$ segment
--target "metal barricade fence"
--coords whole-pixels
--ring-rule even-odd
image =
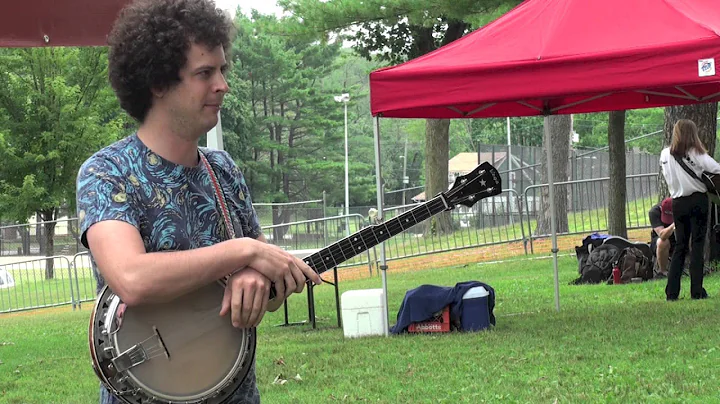
[[[556,215],[567,214],[567,231],[558,230],[558,235],[569,235],[603,231],[607,231],[608,216],[608,208],[609,177],[588,180],[555,182],[556,200]],[[649,227],[648,211],[658,201],[658,173],[648,173],[647,174],[627,175],[626,180],[626,217],[628,230],[644,228]],[[538,221],[542,215],[542,195],[538,196],[538,191],[546,191],[549,184],[539,184],[525,188],[524,193],[527,231],[531,253],[534,253],[533,239],[551,237],[549,228],[538,233],[537,226]],[[564,219],[555,219],[559,223],[564,223]],[[533,196],[528,196],[531,191]]]
[[[323,192],[323,199],[302,201],[281,203],[252,203],[259,221],[262,226],[277,224],[281,224],[284,222],[292,222],[323,218],[326,216],[327,210],[325,199],[325,195]]]
[[[96,297],[96,280],[94,276],[89,253],[85,251],[76,254],[71,258],[64,256],[32,259],[0,264],[0,313],[71,304],[73,309],[80,308],[83,302],[94,301]],[[361,215],[355,214],[346,216],[340,216],[286,223],[263,227],[272,243],[273,234],[283,234],[275,244],[287,250],[314,250],[323,248],[365,227],[367,223]],[[369,249],[366,253],[353,257],[337,268],[361,265],[366,265],[372,275],[372,262]],[[53,260],[54,279],[44,279],[47,260]]]
[[[23,257],[34,256],[43,257],[48,255],[46,245],[46,226],[52,226],[54,230],[52,255],[69,256],[85,249],[79,241],[77,234],[77,218],[68,218],[51,221],[0,226],[0,257]]]
[[[267,226],[262,226],[262,230],[269,242],[289,251],[298,250],[316,250],[321,249],[352,234],[361,230],[368,225],[361,214],[350,214],[310,220],[299,221]],[[371,248],[363,253],[353,257],[338,266],[338,268],[362,265],[367,265],[371,274],[372,272]]]
[[[73,307],[81,308],[81,303],[96,300],[96,295],[97,285],[92,268],[90,256],[88,252],[82,252],[74,255],[72,263],[73,267],[73,284],[75,291],[76,300],[73,305]]]
[[[548,230],[538,234],[533,228],[541,214],[542,198],[538,193],[547,188],[547,184],[527,186],[521,197],[514,189],[505,189],[501,194],[480,200],[472,207],[459,206],[451,211],[452,231],[440,235],[428,232],[424,221],[385,241],[386,257],[388,261],[442,252],[522,241],[527,255],[528,240],[533,254],[533,240],[550,236]],[[82,302],[93,301],[96,295],[96,284],[88,252],[84,251],[71,256],[60,255],[47,258],[24,259],[20,257],[0,259],[0,313],[69,304],[79,308]],[[370,225],[364,216],[358,213],[296,221],[261,227],[268,241],[287,250],[319,250]],[[565,187],[563,195],[566,199],[568,230],[557,234],[564,235],[607,230],[607,198],[609,177],[586,180],[559,182],[556,187]],[[658,173],[627,175],[627,214],[628,229],[649,228],[647,213],[658,198]],[[378,262],[378,253],[374,247],[340,264],[338,268],[367,265],[371,277]],[[387,220],[417,206],[412,204],[385,208],[383,217]],[[53,279],[44,279],[47,260],[52,260],[54,269]]]
[[[0,284],[0,313],[33,309],[71,304],[75,301],[74,290],[72,286],[72,267],[69,259],[65,256],[54,256],[41,258],[0,263],[0,276],[3,280]]]
[[[524,240],[525,236],[522,224],[523,209],[518,193],[512,189],[504,189],[501,194],[480,200],[472,207],[458,206],[450,212],[452,224],[452,231],[440,235],[427,231],[427,221],[419,223],[385,242],[386,254],[386,261],[394,260],[430,254]],[[418,206],[417,203],[383,209],[385,221],[390,219]]]

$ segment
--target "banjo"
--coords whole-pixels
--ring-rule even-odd
[[[107,285],[101,290],[95,302],[89,325],[89,346],[93,369],[103,385],[114,395],[129,404],[159,403],[166,404],[223,404],[241,385],[249,371],[255,356],[256,330],[233,328],[229,316],[218,316],[225,288],[225,280],[218,280],[170,302],[127,307]],[[444,211],[452,210],[457,204],[471,207],[479,200],[502,193],[499,172],[489,162],[484,162],[469,173],[457,178],[451,189],[416,207],[390,220],[367,227],[304,258],[304,262],[317,272],[322,273],[421,222]],[[275,290],[271,288],[269,309],[278,308],[283,302],[275,297]]]

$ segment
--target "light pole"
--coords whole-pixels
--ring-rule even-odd
[[[402,178],[403,176],[402,185],[402,198],[401,205],[405,206],[406,202],[406,190],[408,182],[406,179],[407,178],[406,173],[406,156],[402,155],[398,157],[402,159],[403,159],[403,173]]]
[[[347,112],[347,104],[350,99],[349,93],[343,93],[342,95],[333,97],[336,102],[342,102],[344,105],[344,118],[345,158],[345,205],[346,227],[346,233],[348,237],[350,235],[349,224],[349,193],[348,170],[348,135]]]
[[[404,155],[402,156],[403,160],[403,177],[402,182],[403,186],[402,201],[402,205],[406,205],[406,189],[409,184],[409,178],[407,175],[407,155],[408,141],[408,137],[407,132],[405,136]]]

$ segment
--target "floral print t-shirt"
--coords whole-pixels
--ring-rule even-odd
[[[153,152],[134,134],[99,151],[84,162],[78,173],[76,194],[78,217],[82,244],[89,249],[85,233],[93,224],[106,220],[119,220],[130,224],[138,229],[147,252],[187,250],[213,245],[227,239],[223,216],[219,209],[210,175],[202,162],[193,167],[176,165]],[[227,152],[204,148],[200,148],[212,167],[218,179],[228,206],[236,237],[259,237],[261,230],[244,177]],[[231,402],[246,403],[259,402],[259,395],[256,385],[254,365]],[[121,402],[101,387],[100,404],[113,404]],[[106,284],[98,272],[91,251],[90,256],[99,292]]]

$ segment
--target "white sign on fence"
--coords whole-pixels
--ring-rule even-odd
[[[5,270],[0,270],[0,289],[10,288],[15,286],[15,282],[13,277],[10,273]]]

